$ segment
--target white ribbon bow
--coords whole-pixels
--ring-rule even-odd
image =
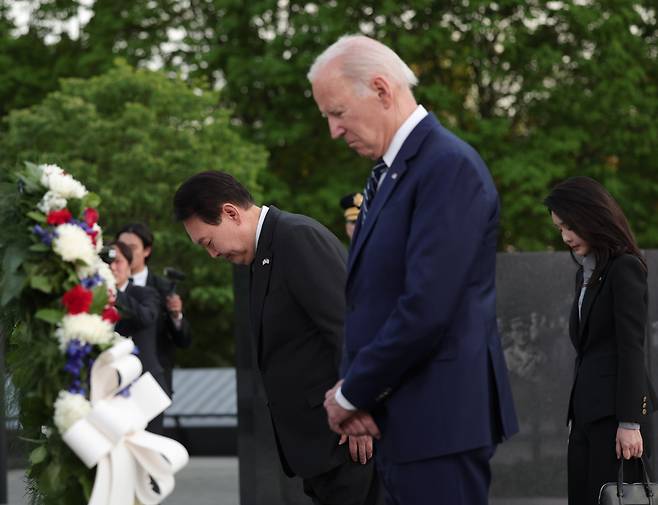
[[[173,474],[187,464],[189,457],[185,448],[174,440],[144,431],[148,422],[162,412],[171,404],[171,400],[148,372],[140,377],[142,366],[140,360],[132,354],[134,345],[131,339],[126,339],[99,355],[92,367],[90,388],[91,412],[71,426],[62,437],[65,442],[89,468],[97,466],[95,482],[88,505],[133,505],[136,497],[143,505],[156,505],[172,492],[174,485]],[[138,377],[131,386],[129,396],[115,395]]]

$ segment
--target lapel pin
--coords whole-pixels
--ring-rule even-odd
[[[397,179],[398,173],[393,173],[391,176],[391,177],[393,180]]]
[[[262,262],[262,266],[269,265],[270,263],[270,262],[269,258],[264,258]]]

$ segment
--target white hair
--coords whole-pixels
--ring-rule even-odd
[[[380,42],[363,35],[344,35],[317,57],[311,67],[307,75],[308,80],[313,83],[322,69],[332,62],[338,59],[342,75],[357,84],[357,91],[361,94],[370,89],[370,80],[377,75],[390,79],[393,83],[410,89],[418,83],[418,79],[409,67],[392,49]]]

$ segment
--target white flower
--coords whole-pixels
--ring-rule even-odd
[[[49,188],[49,181],[51,176],[56,175],[63,175],[64,171],[58,166],[53,164],[44,164],[39,166],[42,171],[42,175],[40,181],[43,186]]]
[[[53,241],[53,250],[66,261],[70,262],[74,262],[79,260],[88,265],[92,265],[96,262],[97,255],[89,235],[77,225],[67,223],[56,227],[57,236]]]
[[[41,184],[54,193],[65,199],[72,198],[76,198],[81,199],[87,194],[87,190],[84,185],[75,179],[70,175],[65,173],[61,168],[55,165],[41,165],[42,173]]]
[[[60,391],[57,399],[54,405],[54,422],[61,434],[63,434],[74,424],[79,420],[87,416],[91,410],[91,404],[84,396],[77,394],[73,394],[66,391]]]
[[[45,214],[47,214],[53,210],[59,210],[65,208],[67,204],[67,200],[58,194],[50,190],[46,192],[37,206],[37,208]]]
[[[109,266],[104,261],[100,260],[97,266],[97,272],[102,279],[107,288],[114,293],[116,293],[116,282],[113,274]]]
[[[95,246],[97,254],[98,253],[100,253],[103,247],[102,230],[100,226],[97,223],[92,226],[92,231],[98,232],[96,236],[96,242]]]
[[[88,343],[97,345],[109,343],[114,339],[113,325],[96,314],[81,313],[77,314],[64,316],[55,332],[55,336],[59,341],[62,351],[66,349],[69,341],[76,339],[83,343]]]
[[[97,257],[92,265],[81,265],[77,267],[76,272],[79,279],[82,280],[86,278],[93,277],[97,274],[99,275],[103,283],[111,292],[116,292],[116,282],[109,266],[98,257]]]

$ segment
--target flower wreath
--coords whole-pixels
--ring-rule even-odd
[[[0,184],[0,332],[8,342],[7,357],[8,369],[17,392],[23,438],[34,446],[29,454],[28,485],[33,503],[54,504],[124,505],[160,503],[174,488],[173,474],[187,462],[187,452],[178,442],[144,431],[146,424],[170,404],[170,400],[148,373],[141,375],[141,365],[131,340],[114,332],[114,323],[121,317],[107,295],[116,289],[113,273],[99,255],[103,247],[102,231],[98,223],[100,198],[58,166],[28,164]]]

